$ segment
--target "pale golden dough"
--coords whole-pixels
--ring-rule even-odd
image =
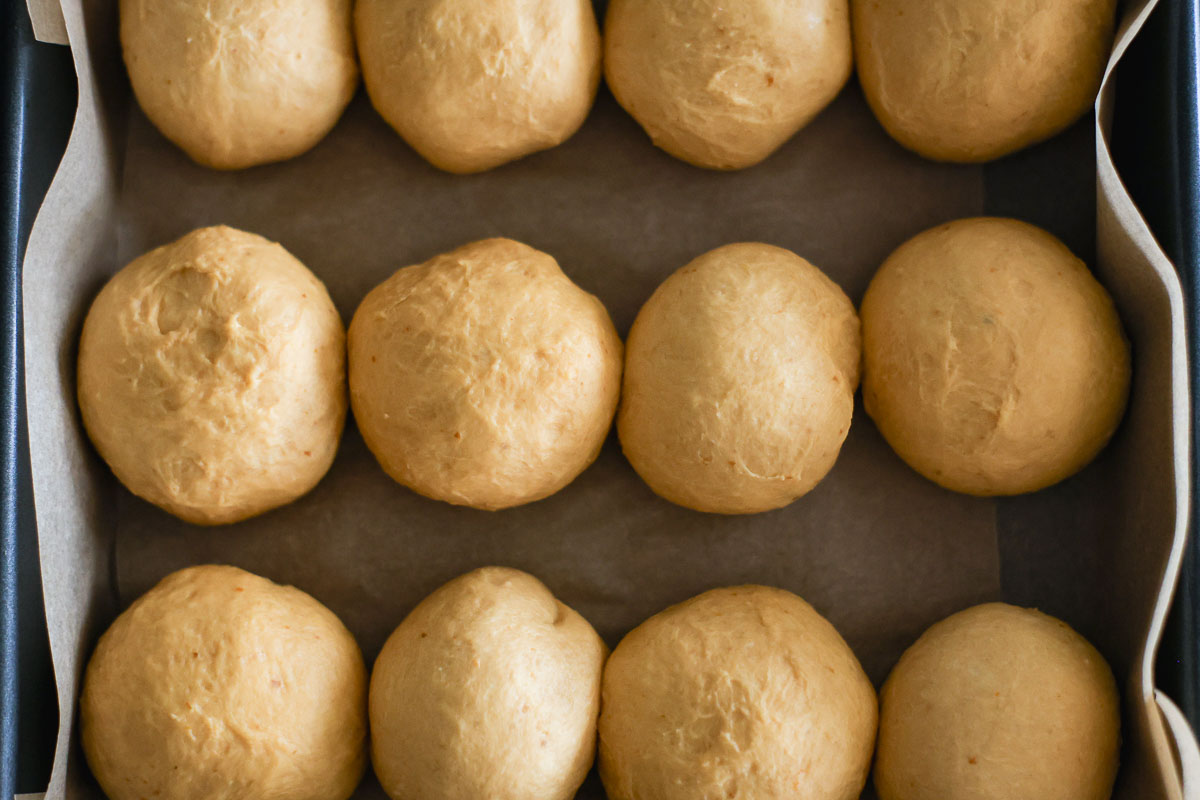
[[[1120,714],[1117,689],[1112,672],[1099,652],[1064,622],[1032,610],[994,602],[962,611],[932,626],[904,654],[882,688],[880,726],[874,781],[881,800],[1108,800],[1118,764]]]
[[[860,358],[859,322],[852,304],[839,287],[813,265],[788,250],[763,244],[745,243],[725,246],[702,255],[670,276],[640,310],[629,335],[618,431],[626,457],[651,488],[665,499],[697,510],[727,514],[760,512],[785,505],[811,490],[832,468],[850,426]]]
[[[101,638],[87,668],[80,704],[82,745],[91,768],[109,800],[345,800],[357,786],[366,762],[366,670],[357,643],[335,615],[307,594],[230,566],[201,566],[170,574],[121,614]]]
[[[98,294],[84,322],[78,361],[78,397],[85,428],[102,457],[131,492],[192,523],[217,524],[237,521],[288,503],[311,489],[328,470],[338,446],[346,412],[344,329],[340,317],[322,283],[282,247],[256,235],[225,227],[202,228],[141,256],[117,273]]]
[[[479,172],[562,143],[581,126],[593,103],[601,75],[600,36],[591,0],[357,0],[355,15],[358,46],[368,93],[377,111],[413,148],[435,166],[454,173]]]
[[[419,604],[391,635],[377,659],[371,679],[370,710],[373,767],[385,791],[396,800],[569,800],[580,786],[594,759],[601,672],[608,650],[587,621],[557,600],[537,578],[513,569],[492,567],[476,570],[447,583]]]
[[[418,265],[403,268],[370,292],[360,304],[349,329],[350,388],[355,418],[369,448],[392,478],[429,498],[486,509],[500,509],[541,499],[563,488],[595,460],[611,426],[620,390],[622,344],[601,301],[576,286],[547,254],[506,238],[474,242]]]
[[[1010,153],[1059,133],[1092,107],[1112,41],[1116,0],[851,0],[858,76],[868,101],[882,125],[901,144],[931,159],[959,162],[984,162]]]
[[[1130,380],[1130,351],[1112,300],[1080,260],[1052,235],[1029,224],[1010,219],[972,218],[945,224],[914,237],[890,255],[871,282],[862,304],[865,409],[898,455],[924,476],[947,488],[974,495],[1010,495],[1034,491],[1061,481],[1081,469],[1105,446],[1123,416]]]
[[[801,129],[837,95],[852,71],[852,54],[848,0],[610,0],[605,27],[605,77],[619,103],[640,123],[655,144],[674,156],[701,167],[736,170],[761,162]]]
[[[312,148],[334,126],[358,85],[351,19],[351,0],[120,0],[120,35],[125,61],[135,95],[145,114],[164,135],[200,164],[220,169],[235,169],[292,158]]]
[[[696,800],[701,797],[755,800],[849,800],[859,797],[866,780],[876,733],[876,693],[849,647],[830,623],[802,599],[787,591],[761,586],[715,589],[659,613],[629,633],[614,651],[604,672],[599,755],[600,774],[610,800]]]

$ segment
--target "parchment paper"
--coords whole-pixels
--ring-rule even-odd
[[[352,432],[320,488],[290,508],[218,532],[193,528],[122,491],[119,502],[116,571],[122,600],[127,601],[179,565],[213,560],[230,561],[310,590],[345,618],[370,658],[406,612],[439,583],[476,566],[500,562],[532,571],[594,624],[610,643],[650,614],[709,587],[742,582],[766,582],[796,590],[835,620],[878,680],[911,635],[947,611],[1000,592],[993,503],[948,493],[916,477],[895,457],[859,409],[838,466],[818,490],[782,511],[734,518],[684,510],[653,496],[621,456],[614,436],[593,468],[552,499],[496,514],[467,510],[423,498],[391,482]],[[758,239],[794,249],[828,271],[857,300],[881,259],[902,239],[934,223],[982,211],[980,170],[929,166],[891,143],[852,90],[763,167],[736,175],[705,172],[660,154],[606,93],[581,132],[564,147],[481,176],[463,178],[435,171],[401,143],[360,94],[333,135],[307,156],[282,165],[231,175],[198,168],[159,135],[138,111],[131,121],[122,194],[118,263],[202,225],[220,222],[263,233],[287,246],[326,282],[345,320],[368,290],[398,268],[483,236],[508,235],[554,254],[570,277],[605,302],[622,336],[656,285],[693,257],[723,243]]]
[[[622,458],[614,435],[593,467],[554,498],[517,509],[488,514],[430,501],[396,485],[381,471],[355,431],[347,435],[331,473],[314,493],[290,507],[223,531],[197,530],[122,491],[118,499],[116,571],[122,602],[128,602],[174,568],[221,560],[306,588],[342,616],[371,660],[390,631],[426,593],[458,573],[493,562],[530,570],[593,623],[610,644],[656,611],[713,586],[752,582],[782,586],[799,592],[838,625],[877,682],[921,629],[951,611],[1000,594],[993,503],[948,493],[914,475],[889,450],[860,409],[838,465],[817,490],[786,509],[763,515],[726,517],[683,510],[654,496]],[[602,298],[623,336],[642,302],[667,275],[696,255],[726,242],[760,239],[794,249],[826,269],[857,300],[881,259],[906,236],[941,221],[983,211],[980,169],[930,166],[890,143],[853,89],[763,167],[732,175],[702,171],[660,154],[606,92],[581,132],[565,146],[485,175],[463,178],[437,172],[401,143],[360,94],[333,135],[307,156],[286,164],[227,176],[194,166],[136,111],[131,122],[122,192],[118,263],[200,225],[219,221],[279,239],[323,278],[347,321],[364,293],[396,269],[474,239],[504,234],[553,253],[573,280]]]
[[[171,570],[193,563],[230,562],[310,592],[342,617],[371,661],[387,635],[421,597],[458,573],[488,563],[528,569],[592,622],[611,645],[648,615],[710,587],[751,581],[798,591],[834,622],[878,684],[901,652],[925,627],[957,609],[1003,596],[1049,607],[1095,638],[1122,676],[1132,676],[1138,656],[1128,644],[1146,641],[1147,613],[1127,614],[1117,635],[1098,635],[1105,618],[1094,612],[1123,588],[1105,583],[1113,539],[1151,536],[1163,546],[1127,569],[1151,579],[1138,598],[1153,601],[1164,574],[1162,558],[1177,536],[1170,508],[1135,532],[1114,481],[1139,486],[1176,452],[1177,428],[1157,426],[1153,441],[1140,439],[1138,404],[1110,452],[1081,475],[1016,507],[946,492],[914,474],[890,451],[859,406],[838,464],[818,489],[786,509],[754,516],[722,517],[683,510],[653,496],[623,459],[613,436],[592,467],[561,493],[535,504],[494,514],[457,508],[418,497],[385,477],[350,424],[334,467],[315,491],[291,506],[225,529],[189,527],[118,488],[81,436],[73,401],[73,356],[81,315],[101,282],[136,255],[202,225],[225,223],[279,240],[325,281],[346,321],[363,295],[394,270],[482,236],[508,235],[553,254],[570,277],[603,300],[622,334],[659,281],[698,254],[727,242],[757,240],[791,248],[824,269],[858,302],[874,269],[895,246],[922,229],[953,218],[1003,210],[1045,225],[1090,256],[1094,154],[1087,121],[1063,137],[989,169],[930,164],[887,139],[852,83],[816,121],[761,166],[733,174],[701,171],[658,152],[604,90],[583,129],[564,146],[479,176],[450,176],[427,166],[378,118],[360,93],[330,136],[309,154],[287,163],[226,174],[199,168],[163,139],[132,104],[120,104],[126,89],[112,45],[110,4],[92,3],[85,22],[78,0],[64,5],[81,79],[81,103],[96,110],[77,130],[31,241],[25,288],[30,433],[51,642],[59,678],[63,725],[51,797],[84,772],[77,756],[67,765],[79,671],[91,643],[112,615],[101,595],[109,587],[120,609]],[[1137,734],[1126,750],[1137,782],[1122,781],[1133,797],[1165,796],[1174,778]],[[1148,343],[1168,361],[1180,342],[1170,316],[1132,334],[1138,359]],[[1171,378],[1139,362],[1135,395],[1173,389]],[[72,570],[92,594],[78,599],[58,569]],[[1061,564],[1054,574],[1010,561],[1027,553],[1040,564]],[[1037,186],[1055,186],[1068,200],[1048,207]],[[90,163],[103,171],[66,184],[63,175]],[[86,777],[67,797],[98,796]],[[81,227],[80,196],[98,211]],[[603,797],[593,776],[579,797]],[[1138,303],[1116,291],[1123,315]],[[380,796],[370,777],[358,796]]]

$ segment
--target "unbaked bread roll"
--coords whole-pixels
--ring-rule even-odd
[[[300,3],[277,0],[218,0],[167,2],[160,0],[120,0],[120,35],[125,62],[136,98],[149,119],[164,135],[200,164],[220,169],[235,169],[292,158],[310,149],[332,129],[354,93],[358,79],[351,23],[351,0],[310,0]]]
[[[352,794],[364,770],[366,750],[366,670],[357,643],[336,616],[309,595],[233,567],[203,565],[170,574],[121,614],[100,640],[86,670],[80,705],[82,743],[89,765],[109,800],[343,800]]]
[[[852,0],[852,11],[858,76],[869,104],[888,133],[904,146],[932,159],[959,162],[981,162],[997,158],[1057,134],[1081,116],[1094,102],[1112,41],[1116,0]]]
[[[890,255],[871,282],[862,304],[865,408],[896,453],[921,474],[950,490],[979,495],[1010,495],[1034,491],[1063,480],[1090,462],[1109,440],[1123,415],[1130,381],[1130,352],[1113,301],[1080,260],[1052,235],[1029,224],[1010,219],[971,218],[939,226],[914,237]]]
[[[350,388],[355,418],[368,446],[391,478],[430,498],[485,509],[500,509],[541,499],[561,489],[594,461],[608,433],[619,396],[623,346],[601,301],[574,285],[551,256],[508,238],[474,242],[418,265],[403,268],[368,294],[356,311],[349,330]]]
[[[237,521],[288,503],[313,488],[332,464],[346,414],[344,330],[340,317],[322,283],[282,247],[256,235],[225,227],[202,228],[133,260],[103,287],[84,321],[78,361],[78,397],[85,427],[101,456],[131,492],[192,523],[217,524]]]
[[[621,409],[617,420],[621,444],[629,461],[652,489],[665,499],[697,510],[727,514],[760,512],[786,505],[811,490],[832,468],[850,426],[860,361],[859,322],[852,305],[841,289],[813,265],[788,250],[763,244],[745,243],[725,246],[702,255],[670,276],[640,310],[629,335]]]
[[[374,666],[369,694],[373,766],[385,791],[396,800],[570,800],[593,763],[602,668],[607,648],[586,620],[556,599],[538,579],[514,569],[493,567],[475,570],[444,585],[419,604],[388,639]]]
[[[853,653],[832,625],[803,600],[787,591],[757,585],[713,590],[659,613],[629,633],[614,650],[604,671],[598,767],[610,800],[694,800],[698,798],[754,798],[758,800],[854,800],[864,788],[873,749],[877,717],[876,694]]]
[[[848,0],[610,0],[605,27],[605,76],[617,100],[640,123],[655,144],[674,156],[701,167],[738,170],[762,161],[802,128],[836,96],[852,72],[852,54]]]
[[[355,15],[358,45],[367,90],[377,111],[414,149],[435,166],[454,173],[479,172],[562,143],[581,126],[593,103],[601,74],[601,39],[590,0],[357,0]]]
[[[1119,700],[1113,674],[1097,650],[1064,622],[1033,610],[993,602],[960,612],[932,626],[904,654],[882,688],[880,727],[874,781],[881,800],[947,800],[954,797],[982,800],[1108,800],[1117,768],[1119,745]]]

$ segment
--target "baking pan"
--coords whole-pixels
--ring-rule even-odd
[[[1197,3],[1192,0],[1172,0],[1149,20],[1145,32],[1132,46],[1116,85],[1120,112],[1114,121],[1114,156],[1133,198],[1180,273],[1187,302],[1192,398],[1200,397],[1200,364],[1195,357],[1200,339],[1200,205],[1200,105],[1200,53],[1197,49]],[[1200,720],[1200,607],[1200,560],[1193,535],[1186,551],[1179,586],[1159,658],[1159,685],[1176,700],[1194,728]],[[1200,462],[1195,457],[1200,437],[1200,409],[1193,398],[1193,486],[1200,475]],[[1195,531],[1200,510],[1194,502],[1191,511],[1191,530]]]
[[[41,592],[41,583],[29,472],[20,327],[20,270],[31,225],[66,145],[76,103],[75,74],[67,47],[35,42],[24,0],[1,0],[8,24],[0,26],[0,114],[0,154],[3,185],[0,196],[0,239],[3,255],[0,265],[0,535],[0,798],[44,790],[48,779],[53,752],[57,712]]]
[[[43,175],[47,179],[58,159],[69,113],[60,119],[57,128],[50,122],[41,123],[35,128],[25,122],[29,109],[23,98],[36,96],[38,109],[53,106],[52,96],[62,96],[64,86],[71,87],[69,62],[66,66],[67,77],[50,87],[38,87],[38,79],[50,73],[21,66],[21,57],[16,57],[13,65],[10,98],[23,97],[15,109],[5,108],[9,114],[6,120],[19,119],[19,123],[8,128],[23,143],[15,150],[9,150],[7,138],[5,156],[13,155],[12,164],[21,168],[12,172],[16,177],[11,193],[6,183],[6,212],[14,208],[12,235],[14,246],[11,263],[6,250],[5,276],[0,288],[5,291],[3,308],[12,312],[3,316],[6,347],[0,365],[6,369],[3,379],[7,390],[11,387],[13,395],[10,403],[6,393],[0,407],[3,412],[4,461],[0,468],[4,476],[3,495],[5,515],[0,518],[4,523],[5,609],[13,608],[21,612],[21,620],[38,620],[41,614],[40,589],[36,581],[39,570],[34,547],[29,545],[35,538],[28,493],[22,503],[19,494],[22,486],[29,487],[17,467],[21,462],[19,433],[23,432],[24,424],[20,416],[19,375],[20,362],[19,339],[19,265],[21,261],[16,244],[24,241],[32,215],[45,189],[45,183],[32,185],[27,175],[32,174],[32,164],[39,159],[45,165]],[[39,753],[44,761],[52,747],[53,729],[54,684],[46,681],[48,671],[45,667],[45,632],[36,626],[4,616],[5,676],[18,674],[10,667],[15,661],[22,666],[37,658],[41,641],[42,669],[20,667],[27,671],[19,676],[20,689],[4,693],[6,722],[10,717],[24,726],[19,737],[6,726],[4,740],[5,780],[18,781],[14,790],[27,791],[39,788],[45,780],[32,787],[28,781],[37,780],[26,776],[38,773],[37,759],[28,753]],[[1196,3],[1182,0],[1166,0],[1154,17],[1154,26],[1143,39],[1144,46],[1166,51],[1170,57],[1167,69],[1176,91],[1166,93],[1166,98],[1153,107],[1157,113],[1165,113],[1168,119],[1163,125],[1136,126],[1140,128],[1150,127],[1152,133],[1166,131],[1165,136],[1172,144],[1174,174],[1178,175],[1181,165],[1195,164],[1195,134],[1194,125],[1182,135],[1191,135],[1186,147],[1179,131],[1185,129],[1180,120],[1190,112],[1194,120],[1195,91],[1194,57],[1188,73],[1186,62],[1193,50]],[[1195,652],[1196,642],[1187,619],[1173,629],[1179,632],[1173,645],[1176,650],[1160,655],[1161,663],[1178,662],[1180,682],[1168,685],[1185,706],[1189,708],[1189,697],[1195,697],[1196,671],[1187,654]],[[988,179],[998,186],[1021,181],[1019,170],[1037,162],[1035,153],[1029,160],[1010,162],[990,170]],[[1131,146],[1120,166],[1130,174],[1143,173],[1153,175],[1153,165],[1143,165],[1142,158],[1150,152]],[[23,21],[16,34],[24,43],[7,50],[10,54],[28,46],[28,59],[54,58],[44,53],[45,47],[29,44],[28,30]],[[9,743],[19,739],[24,744],[27,735],[35,739],[39,734],[38,720],[44,724],[39,733],[44,737],[50,730],[50,746],[22,746],[20,752]],[[1181,97],[1177,87],[1190,87],[1191,112],[1181,111],[1170,102]],[[1076,231],[1070,242],[1090,260],[1090,249],[1083,231]],[[1090,142],[1085,126],[1078,126],[1069,133],[1072,142],[1087,146]],[[1004,191],[998,191],[988,209],[992,213],[1005,213]],[[1196,215],[1177,212],[1177,220],[1194,220]],[[12,630],[39,634],[23,637],[11,637]],[[1182,592],[1190,591],[1190,577],[1185,573]],[[1153,102],[1153,92],[1145,92],[1139,99]],[[1193,263],[1173,252],[1177,264]],[[12,764],[19,764],[26,770],[19,776]],[[1156,85],[1148,82],[1137,83],[1137,78],[1131,78],[1136,86]],[[80,587],[83,592],[97,592],[96,587]],[[45,148],[45,142],[59,142],[58,147]],[[1185,192],[1181,188],[1176,202],[1182,203]],[[22,8],[14,7],[14,14],[23,18]],[[110,615],[107,611],[96,615],[102,621]],[[16,594],[20,594],[19,602],[6,602]],[[1168,240],[1160,228],[1155,228],[1164,242]],[[48,153],[34,154],[37,148],[49,149]],[[20,524],[17,515],[25,512],[24,524]],[[13,565],[11,580],[7,569],[10,561]],[[43,698],[41,707],[34,705],[39,697]],[[0,787],[7,796],[9,785]],[[15,6],[19,0],[4,0]],[[40,687],[33,679],[42,678]],[[1115,137],[1120,141],[1121,127]],[[1011,170],[1013,174],[1005,174],[1002,170]],[[104,103],[104,97],[94,102]],[[53,130],[59,131],[56,139]],[[22,204],[28,207],[23,213]]]

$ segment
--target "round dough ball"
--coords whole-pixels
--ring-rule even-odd
[[[377,111],[414,149],[435,166],[453,173],[476,173],[563,143],[581,126],[594,101],[601,74],[600,35],[591,0],[357,0],[355,15],[358,44],[367,91]]]
[[[881,800],[941,800],[967,797],[982,800],[1108,800],[1116,773],[1119,747],[1119,700],[1113,675],[1100,653],[1064,622],[1033,610],[993,602],[960,612],[932,626],[904,654],[882,688],[880,727],[874,779]]]
[[[226,227],[202,228],[139,257],[116,274],[96,297],[84,323],[78,362],[78,397],[85,427],[101,456],[130,491],[191,523],[216,524],[238,521],[288,503],[313,488],[330,467],[340,439],[346,412],[344,331],[340,317],[322,283],[282,247],[259,236]]]
[[[659,613],[629,633],[615,649],[605,669],[599,730],[599,766],[605,789],[612,800],[692,800],[699,798],[850,800],[859,797],[867,777],[876,731],[877,711],[875,691],[849,647],[829,622],[798,596],[786,591],[760,585],[712,590]]]
[[[715,169],[739,169],[756,164],[774,152],[834,99],[852,72],[852,54],[848,0],[610,0],[605,29],[605,77],[618,102],[637,120],[658,147],[693,165]]]
[[[170,574],[120,615],[100,640],[87,668],[80,703],[82,744],[89,764],[108,799],[118,800],[344,800],[354,791],[364,770],[366,749],[366,670],[357,643],[335,615],[309,595],[233,567],[201,565]]]
[[[570,800],[593,763],[602,668],[608,650],[587,621],[555,598],[537,578],[513,569],[493,567],[476,570],[447,583],[419,604],[388,639],[373,668],[370,691],[373,766],[386,793],[397,800],[431,800],[481,798],[492,800]]]
[[[618,424],[621,445],[631,464],[654,491],[672,502],[701,511],[730,514],[758,512],[784,506],[811,490],[831,469],[849,429],[860,361],[859,323],[852,304],[838,286],[813,265],[788,250],[763,244],[745,243],[725,246],[700,256],[668,278],[641,309],[629,334],[622,401]]]
[[[349,330],[350,388],[355,419],[368,446],[390,477],[425,496],[455,504],[494,510],[539,500],[563,488],[595,460],[608,433],[619,396],[623,346],[601,301],[574,285],[551,256],[509,239],[491,239],[472,243],[418,265],[403,268],[368,294],[356,311]]]
[[[1010,153],[1059,133],[1091,108],[1096,97],[1112,41],[1116,0],[853,0],[852,9],[858,77],[871,108],[888,133],[902,145],[928,158],[957,162],[984,162]]]
[[[1059,482],[1084,467],[1106,444],[1123,416],[1130,380],[1130,352],[1111,298],[1079,259],[1052,235],[1029,224],[1010,219],[974,218],[951,222],[918,235],[893,252],[873,278],[862,303],[865,408],[896,453],[921,474],[948,489],[975,495],[1011,495],[1034,491]]]
[[[236,169],[292,158],[312,148],[333,128],[354,93],[358,79],[351,20],[351,0],[310,0],[300,3],[277,0],[215,0],[176,2],[157,0],[120,0],[120,36],[126,65],[135,96],[150,122],[198,163],[219,169]]]

